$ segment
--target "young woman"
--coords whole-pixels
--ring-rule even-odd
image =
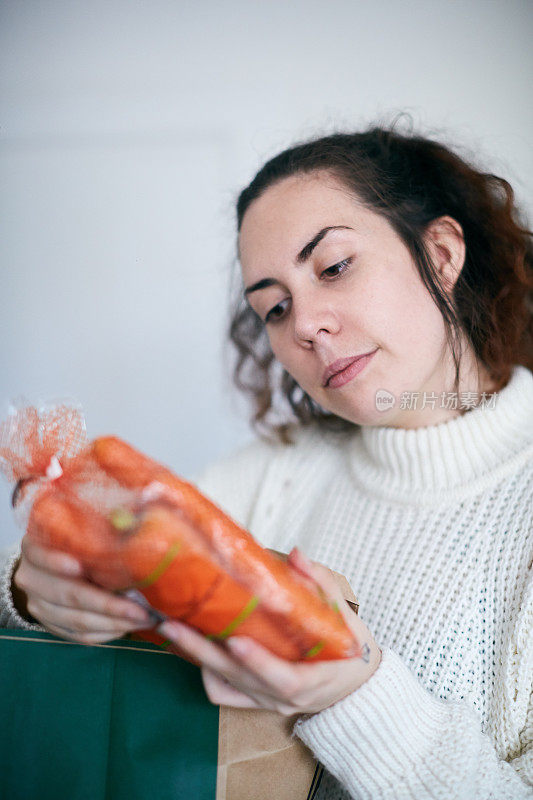
[[[207,694],[213,703],[274,710],[295,717],[294,731],[326,767],[318,798],[524,798],[533,796],[533,577],[533,330],[532,313],[533,257],[530,235],[520,220],[508,182],[483,173],[437,141],[373,127],[363,133],[326,136],[286,150],[267,163],[237,200],[238,249],[243,281],[230,329],[239,354],[234,379],[253,398],[255,423],[272,433],[207,469],[196,484],[268,547],[288,552],[295,567],[315,577],[341,603],[345,618],[365,646],[363,659],[290,665],[244,637],[234,636],[222,648],[177,622],[161,626],[163,633],[200,661]],[[140,610],[78,578],[79,566],[60,553],[46,552],[23,540],[5,565],[2,624],[48,630],[84,642],[108,641],[136,627],[127,615]],[[346,575],[360,602],[359,617],[340,599],[326,572],[308,561],[301,553]]]

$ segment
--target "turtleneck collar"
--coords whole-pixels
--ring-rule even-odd
[[[443,496],[467,494],[473,491],[482,491],[485,486],[507,471],[517,467],[517,462],[533,457],[533,373],[523,366],[515,366],[509,382],[485,407],[479,406],[447,422],[418,429],[405,429],[374,426],[362,427],[349,443],[349,456],[356,480],[375,492],[403,501],[415,498],[420,502],[430,503]]]

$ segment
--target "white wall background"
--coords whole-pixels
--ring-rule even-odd
[[[0,402],[3,417],[9,401],[23,394],[30,402],[67,395],[83,402],[90,437],[114,431],[190,478],[210,460],[251,439],[246,404],[236,396],[229,379],[229,356],[223,346],[230,271],[235,245],[233,206],[236,195],[268,157],[299,139],[377,121],[389,121],[395,112],[410,111],[419,130],[457,144],[487,168],[509,179],[526,211],[533,207],[532,152],[533,2],[527,0],[307,0],[256,2],[247,0],[2,0],[0,7],[0,222],[1,278]],[[0,545],[20,537],[11,518],[8,486],[0,487]]]

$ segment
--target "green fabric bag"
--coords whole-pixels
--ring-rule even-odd
[[[49,633],[4,629],[0,633],[0,797],[9,800],[179,800],[214,800],[216,791],[219,709],[208,700],[203,687],[199,668],[151,643],[123,640],[93,646],[62,640]]]

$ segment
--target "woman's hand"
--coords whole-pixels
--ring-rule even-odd
[[[116,639],[133,630],[148,628],[153,625],[149,614],[134,603],[101,588],[83,578],[81,565],[71,556],[56,550],[41,547],[30,541],[24,535],[21,546],[21,556],[12,578],[15,605],[22,614],[29,613],[49,631],[67,639],[88,644],[100,643]],[[24,610],[20,592],[26,601]]]
[[[381,652],[367,627],[345,602],[333,578],[325,568],[310,562],[295,548],[288,557],[289,563],[302,574],[318,583],[329,598],[336,601],[346,622],[362,645],[363,655],[357,658],[309,663],[292,663],[279,658],[250,638],[234,636],[222,644],[212,642],[190,627],[174,621],[164,623],[157,629],[182,651],[202,665],[202,678],[207,695],[214,704],[246,708],[260,708],[272,710],[287,716],[321,711],[359,688],[378,668],[381,658]]]

